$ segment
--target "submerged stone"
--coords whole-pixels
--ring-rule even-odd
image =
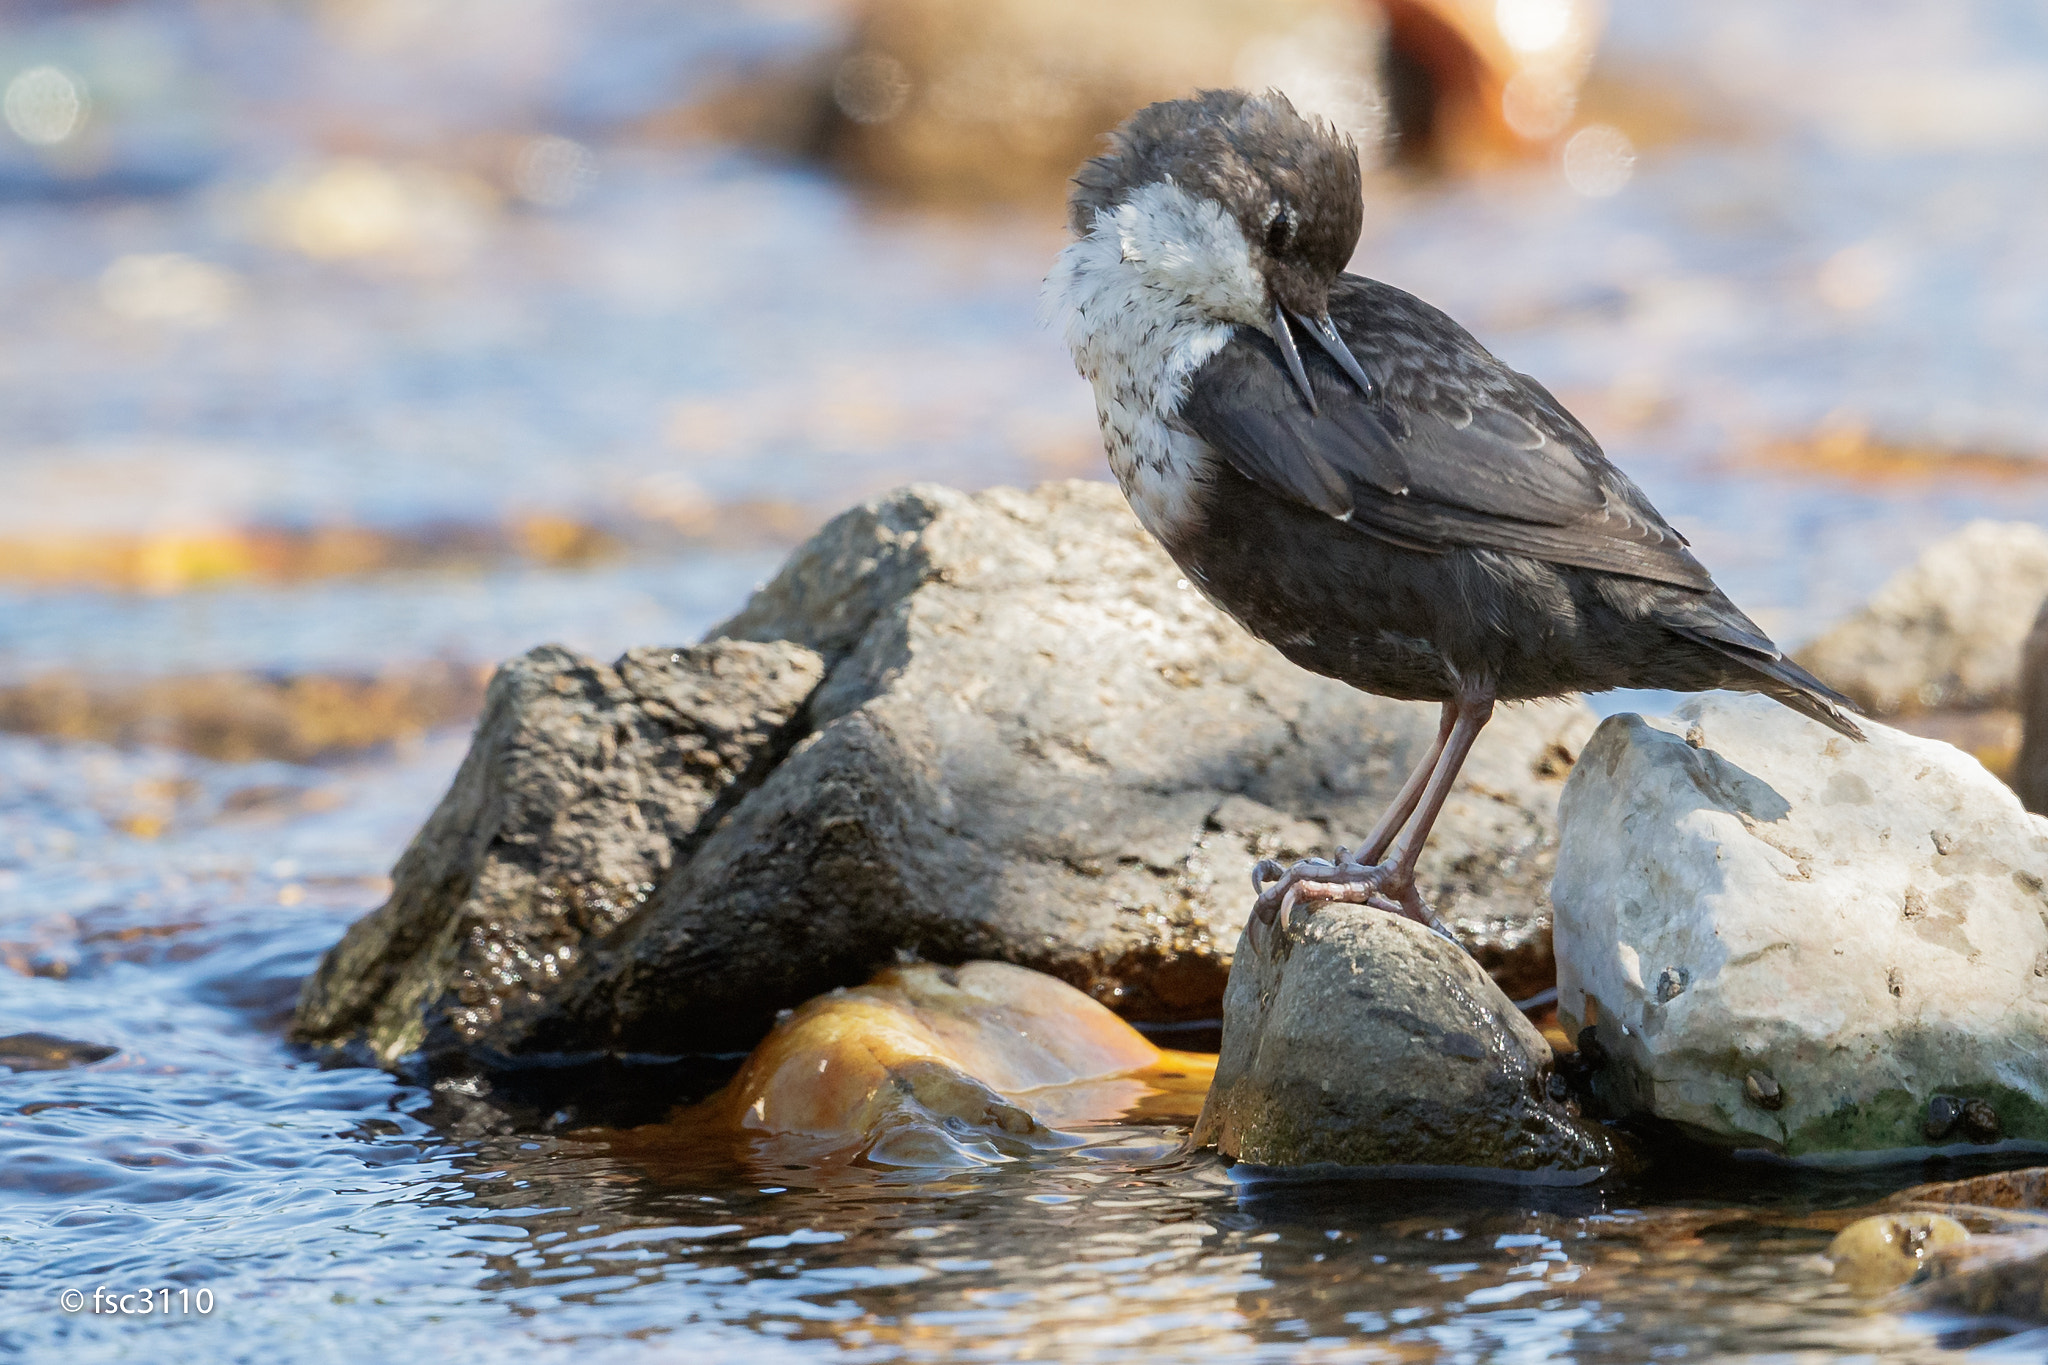
[[[1292,926],[1241,940],[1225,1000],[1223,1048],[1213,1086],[1192,1140],[1232,1159],[1268,1167],[1393,1167],[1571,1183],[1597,1178],[1612,1160],[1605,1136],[1547,1093],[1553,1057],[1546,1041],[1463,949],[1405,918],[1349,904],[1296,912]]]
[[[1606,1063],[1595,1081],[1603,1100],[1624,1111],[1654,1114],[1709,1142],[1821,1160],[1931,1148],[1961,1152],[2017,1143],[2048,1145],[2048,906],[2048,827],[1974,760],[1947,745],[1869,724],[1869,742],[1856,745],[1761,697],[1706,697],[1664,721],[1622,714],[1605,721],[1579,763],[1563,801],[1564,841],[1554,885],[1561,1021],[1569,1033],[1591,1024]]]
[[[690,1141],[743,1146],[754,1156],[859,1158],[880,1165],[956,1165],[989,1161],[1078,1142],[1059,1125],[1106,1122],[1140,1108],[1157,1115],[1161,1098],[1200,1090],[1213,1059],[1163,1052],[1088,996],[1048,976],[1008,964],[981,961],[953,968],[922,964],[888,968],[860,987],[836,990],[809,1001],[778,1024],[723,1091],[626,1145],[641,1149],[685,1133]]]
[[[1959,1221],[1940,1213],[1906,1212],[1863,1217],[1835,1236],[1825,1254],[1833,1264],[1834,1275],[1860,1294],[1878,1294],[1905,1283],[1921,1272],[1931,1254],[1966,1243],[1971,1235]]]

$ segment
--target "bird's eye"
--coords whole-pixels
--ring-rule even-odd
[[[1276,256],[1284,252],[1293,235],[1296,215],[1292,209],[1283,209],[1276,205],[1268,222],[1264,244],[1267,254]]]

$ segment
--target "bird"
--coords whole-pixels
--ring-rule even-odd
[[[1498,360],[1447,314],[1402,289],[1346,271],[1363,231],[1362,180],[1355,143],[1274,91],[1211,90],[1139,109],[1075,175],[1068,201],[1069,238],[1042,287],[1043,310],[1092,388],[1109,465],[1139,521],[1207,600],[1299,667],[1374,694],[1441,705],[1436,738],[1361,845],[1284,867],[1269,858],[1252,869],[1255,918],[1267,926],[1299,904],[1362,903],[1444,930],[1416,888],[1417,860],[1465,759],[1497,704],[1621,688],[1760,692],[1852,740],[1863,739],[1851,702],[1792,661],[1720,589],[1680,535],[1548,389]]]

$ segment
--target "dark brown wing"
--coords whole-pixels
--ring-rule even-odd
[[[1712,579],[1638,488],[1605,459],[1593,438],[1541,385],[1503,365],[1446,315],[1393,287],[1347,274],[1331,296],[1331,318],[1375,382],[1376,394],[1367,398],[1306,338],[1301,346],[1321,412],[1313,415],[1291,381],[1272,339],[1246,326],[1193,376],[1176,421],[1222,454],[1238,472],[1283,496],[1346,521],[1364,533],[1423,552],[1475,546],[1703,590]]]

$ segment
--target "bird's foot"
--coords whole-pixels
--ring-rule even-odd
[[[1296,904],[1348,903],[1361,904],[1410,918],[1449,939],[1456,940],[1419,895],[1412,874],[1395,863],[1370,864],[1351,859],[1347,849],[1339,847],[1334,861],[1310,857],[1285,868],[1274,859],[1262,859],[1251,872],[1257,899],[1252,913],[1261,924],[1270,925],[1285,920]]]

